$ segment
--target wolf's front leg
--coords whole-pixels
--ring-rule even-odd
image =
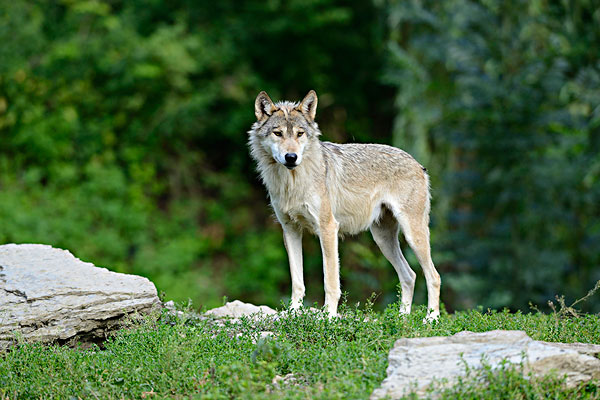
[[[338,241],[338,224],[332,215],[321,221],[319,234],[323,257],[324,280],[325,294],[325,307],[330,316],[337,316],[337,308],[339,299],[341,295],[339,272]]]
[[[303,298],[305,293],[305,289],[303,277],[302,241],[302,231],[293,225],[283,225],[283,230],[284,242],[288,255],[292,283],[291,306],[292,309],[297,309],[301,307],[303,303]]]

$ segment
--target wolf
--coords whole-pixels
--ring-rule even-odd
[[[248,143],[251,156],[256,162],[261,179],[267,189],[272,207],[283,231],[284,244],[287,251],[292,284],[291,308],[296,309],[302,305],[305,289],[303,274],[302,239],[304,231],[318,235],[323,257],[325,309],[331,316],[337,316],[337,308],[341,293],[339,273],[338,238],[345,234],[354,234],[369,229],[378,247],[397,272],[401,285],[401,313],[410,313],[416,276],[402,253],[398,238],[400,228],[424,271],[428,294],[428,311],[425,321],[436,320],[439,316],[439,297],[441,281],[432,261],[430,249],[429,217],[430,205],[429,178],[425,168],[406,152],[394,147],[378,144],[338,144],[318,140],[321,133],[315,119],[318,100],[316,92],[311,89],[301,102],[280,101],[275,104],[264,90],[255,99],[256,121],[248,132]]]

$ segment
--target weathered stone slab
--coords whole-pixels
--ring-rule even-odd
[[[51,342],[56,341],[62,342],[77,338],[102,338],[107,331],[114,328],[125,315],[135,312],[143,313],[160,304],[154,284],[144,277],[113,272],[79,260],[68,251],[37,244],[9,244],[0,246],[0,348],[6,348],[18,337],[25,341]]]
[[[257,314],[270,315],[277,314],[277,311],[267,306],[262,305],[258,306],[249,303],[245,303],[238,300],[226,303],[224,306],[209,310],[204,314],[216,317],[224,317],[239,318],[243,316],[249,316]]]
[[[600,360],[588,354],[594,351],[594,347],[580,344],[556,344],[531,340],[525,332],[497,330],[483,333],[461,332],[449,337],[441,337],[402,339],[398,340],[390,352],[387,376],[380,387],[373,392],[371,399],[379,399],[388,396],[392,399],[397,399],[414,391],[419,395],[425,394],[427,388],[434,382],[448,386],[455,384],[460,376],[465,376],[467,367],[472,370],[482,368],[484,363],[495,369],[500,367],[504,361],[517,365],[523,363],[523,373],[541,377],[554,372],[558,377],[566,376],[566,385],[570,387],[594,379],[600,379]],[[579,353],[578,348],[585,351]]]
[[[589,355],[598,358],[600,355],[600,344],[580,343],[568,343],[548,342],[543,341],[539,343],[547,344],[553,346],[569,350],[574,350],[580,353]]]

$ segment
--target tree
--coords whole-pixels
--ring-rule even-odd
[[[572,297],[583,295],[599,278],[600,254],[592,249],[600,245],[600,204],[598,136],[600,123],[600,62],[596,49],[600,43],[599,16],[593,1],[572,3],[509,1],[455,1],[442,2],[393,2],[389,7],[391,61],[387,79],[398,87],[395,142],[430,160],[434,191],[434,236],[442,246],[438,247],[436,257],[445,281],[447,301],[455,307],[468,307],[478,304],[491,307],[527,308],[529,300],[540,305],[560,292]],[[600,301],[588,302],[590,309],[599,310]]]

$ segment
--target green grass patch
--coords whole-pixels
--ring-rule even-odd
[[[565,389],[565,378],[556,376],[549,376],[541,378],[534,377],[530,374],[525,376],[522,372],[522,366],[516,365],[504,364],[501,368],[492,370],[488,365],[478,371],[469,370],[465,378],[460,380],[455,386],[439,391],[437,396],[438,400],[475,399],[504,400],[549,399],[600,399],[600,388],[597,381],[575,388]]]
[[[263,398],[312,399],[366,399],[385,377],[388,352],[397,338],[405,337],[448,336],[464,330],[480,332],[498,329],[523,330],[535,340],[597,343],[600,339],[600,317],[595,315],[562,316],[557,313],[552,314],[473,310],[442,315],[437,323],[424,326],[425,307],[417,307],[410,316],[399,316],[398,304],[392,304],[382,313],[342,305],[343,318],[327,319],[318,311],[291,312],[278,318],[265,317],[257,321],[243,318],[239,323],[226,322],[223,327],[193,314],[177,317],[166,314],[133,325],[118,332],[105,343],[103,348],[75,349],[56,345],[22,344],[0,355],[0,399],[139,398],[154,399],[158,398],[247,399]],[[559,376],[543,382],[524,378],[508,368],[499,372],[484,371],[444,392],[445,398],[575,398],[598,398],[600,391],[594,384],[573,390],[564,390]],[[273,377],[293,374],[292,382],[273,384]],[[261,338],[261,332],[272,332],[272,337]]]

